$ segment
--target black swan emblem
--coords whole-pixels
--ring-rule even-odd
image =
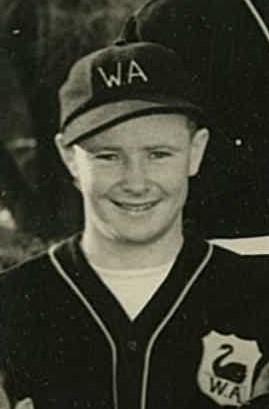
[[[246,366],[240,363],[232,362],[227,364],[223,364],[223,360],[234,352],[233,346],[228,344],[224,344],[219,348],[224,351],[218,358],[214,361],[212,366],[216,376],[238,384],[242,383],[246,377],[247,373],[247,369]]]

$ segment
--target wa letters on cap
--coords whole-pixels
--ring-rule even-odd
[[[105,68],[101,66],[97,66],[97,70],[104,82],[107,87],[111,88],[115,86],[119,87],[126,84],[131,85],[133,81],[138,79],[145,83],[149,81],[148,76],[145,71],[139,64],[135,59],[130,60],[126,71],[125,66],[121,61],[116,62],[115,67],[115,72],[107,72]]]

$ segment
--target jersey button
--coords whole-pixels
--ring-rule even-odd
[[[127,346],[130,351],[135,352],[136,352],[137,348],[137,341],[133,340],[129,340],[127,343]]]

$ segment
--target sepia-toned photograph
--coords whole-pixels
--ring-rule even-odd
[[[0,0],[0,355],[0,409],[269,409],[269,0]]]

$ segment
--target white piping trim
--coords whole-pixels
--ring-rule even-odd
[[[251,0],[243,0],[247,7],[250,11],[257,23],[265,37],[267,41],[268,43],[269,41],[269,30],[262,17],[255,6]]]
[[[113,367],[112,373],[113,379],[113,386],[112,384],[114,403],[114,409],[118,409],[117,383],[117,352],[116,345],[108,330],[103,322],[89,302],[73,281],[64,270],[60,263],[57,259],[55,255],[55,251],[58,245],[53,245],[48,252],[52,262],[56,269],[59,274],[62,278],[68,285],[78,298],[84,306],[93,317],[101,329],[109,343],[111,348],[112,353]]]
[[[168,322],[182,303],[188,294],[191,289],[193,285],[197,280],[211,257],[213,252],[213,248],[212,244],[209,244],[209,248],[207,253],[204,259],[199,266],[186,285],[176,301],[169,311],[166,316],[157,328],[151,337],[148,344],[146,353],[145,357],[143,375],[142,385],[141,402],[141,409],[146,409],[147,385],[148,381],[149,369],[151,354],[154,344],[160,334]]]

